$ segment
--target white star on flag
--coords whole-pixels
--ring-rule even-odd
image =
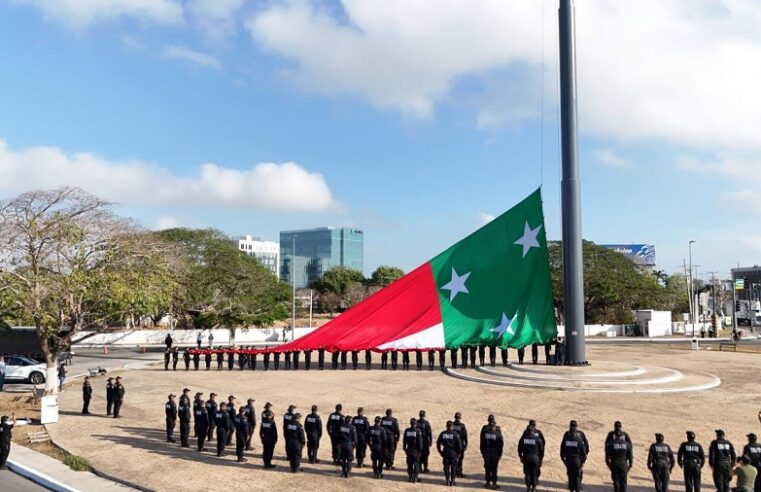
[[[497,333],[499,338],[506,333],[508,333],[513,336],[515,333],[511,326],[513,319],[508,318],[503,311],[501,321],[497,327],[491,329],[491,332]]]
[[[450,290],[450,301],[451,303],[458,293],[462,292],[467,294],[469,292],[465,284],[471,273],[472,272],[468,272],[462,275],[458,275],[454,268],[452,266],[452,276],[450,282],[441,287],[442,290]]]
[[[523,246],[523,257],[525,258],[530,249],[535,247],[538,248],[540,247],[537,237],[540,230],[541,230],[542,226],[541,224],[534,229],[532,229],[529,225],[527,221],[525,224],[523,236],[517,240],[514,244]]]

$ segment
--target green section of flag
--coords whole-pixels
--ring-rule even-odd
[[[470,344],[479,344],[520,347],[535,343],[544,343],[555,337],[557,333],[540,190],[539,189],[513,208],[431,260],[431,265],[438,293],[447,349]]]

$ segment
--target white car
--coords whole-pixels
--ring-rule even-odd
[[[5,357],[6,369],[5,378],[7,382],[20,382],[31,383],[37,385],[45,382],[46,366],[44,363],[40,363],[26,356],[12,356]]]

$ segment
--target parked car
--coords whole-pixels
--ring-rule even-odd
[[[13,356],[5,357],[6,369],[6,373],[5,377],[7,382],[20,382],[31,383],[36,385],[45,383],[46,365],[25,356],[15,355]]]

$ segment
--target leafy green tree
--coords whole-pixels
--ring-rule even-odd
[[[336,266],[325,272],[320,280],[313,282],[312,286],[319,294],[330,293],[336,294],[342,297],[345,296],[349,287],[353,283],[364,283],[365,279],[362,272],[346,267],[340,266]]]
[[[288,319],[291,295],[289,287],[281,282],[255,259],[238,250],[233,241],[218,230],[210,229],[197,229],[175,228],[157,233],[163,240],[175,244],[185,262],[185,270],[178,280],[179,288],[173,302],[173,311],[183,327],[210,328],[221,326],[230,329],[232,338],[235,327],[270,326],[276,321]]]
[[[369,282],[370,285],[380,287],[384,287],[404,276],[404,271],[397,267],[381,265],[372,273]]]

